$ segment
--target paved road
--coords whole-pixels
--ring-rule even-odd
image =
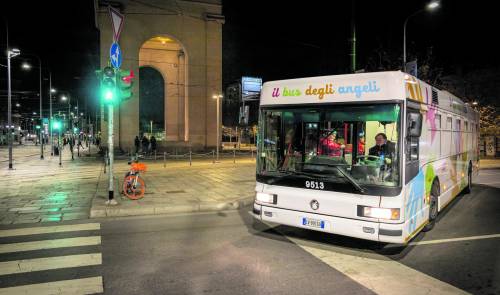
[[[462,293],[485,294],[500,294],[500,189],[490,184],[500,180],[500,170],[488,170],[474,187],[472,194],[459,196],[441,215],[434,231],[419,234],[408,247],[398,247],[281,226],[273,228],[264,227],[255,229],[246,207],[239,211],[162,216],[88,220],[32,225],[7,225],[0,227],[0,294],[11,294],[27,290],[37,294],[50,294],[50,288],[68,292],[75,289],[87,288],[89,292],[111,294],[374,294],[458,294]]]

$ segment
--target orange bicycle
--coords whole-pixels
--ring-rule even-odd
[[[144,180],[140,176],[140,172],[145,172],[147,168],[145,164],[141,163],[133,162],[129,162],[131,168],[129,172],[125,176],[123,184],[123,192],[129,199],[136,200],[143,198],[145,193],[146,188]]]

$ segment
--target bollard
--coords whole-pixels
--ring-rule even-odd
[[[155,149],[154,154],[154,159],[156,162],[157,158],[157,153]]]
[[[253,159],[253,148],[251,146],[251,156]]]
[[[233,150],[233,163],[235,163],[235,150]]]
[[[104,174],[106,174],[106,167],[107,163],[106,156],[105,154],[103,161],[104,159]]]
[[[191,167],[192,164],[192,152],[190,148],[189,155],[189,163]]]
[[[164,152],[163,154],[163,158],[164,164],[163,166],[165,169],[166,165],[166,152]]]
[[[215,162],[215,152],[213,149],[212,151],[213,165]]]

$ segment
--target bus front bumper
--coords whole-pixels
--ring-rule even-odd
[[[403,224],[391,224],[375,222],[346,218],[325,215],[311,214],[306,212],[277,208],[254,203],[252,213],[253,217],[266,223],[279,224],[324,232],[352,237],[357,238],[375,241],[391,243],[404,244],[405,240],[403,234]],[[314,224],[317,226],[312,226],[310,221]]]

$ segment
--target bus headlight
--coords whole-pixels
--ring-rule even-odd
[[[277,204],[277,195],[275,194],[269,194],[265,193],[257,192],[255,198],[257,201],[265,203]]]
[[[358,216],[365,217],[381,219],[395,220],[399,220],[400,216],[400,209],[398,208],[380,208],[376,207],[360,206],[358,204]]]

